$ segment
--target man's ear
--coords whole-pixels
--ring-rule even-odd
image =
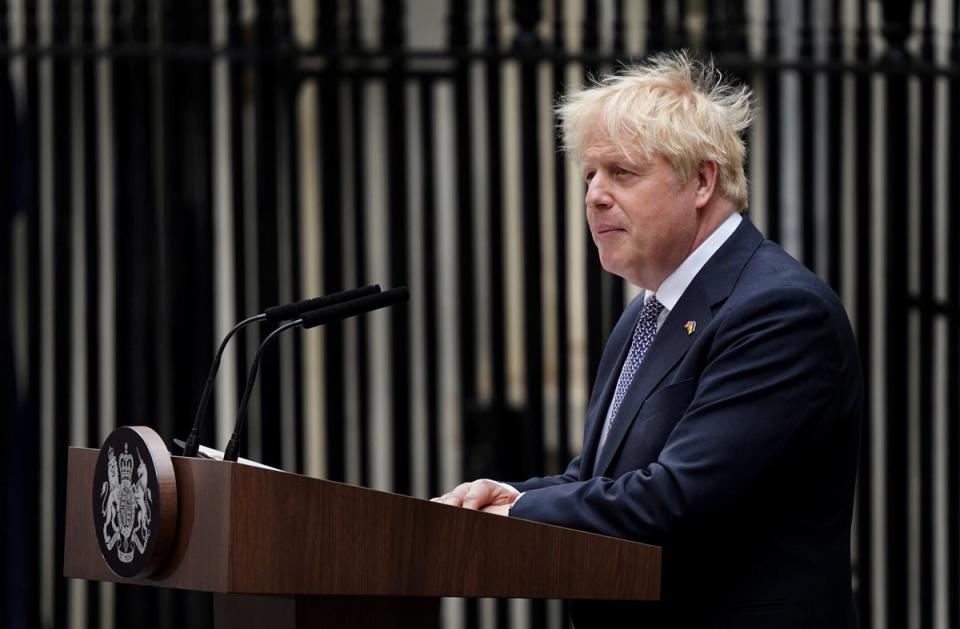
[[[697,185],[695,193],[695,203],[697,209],[703,209],[707,204],[714,195],[717,181],[718,169],[717,162],[710,160],[703,160],[698,166],[696,177]]]

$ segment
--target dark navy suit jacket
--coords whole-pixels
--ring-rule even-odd
[[[690,627],[743,629],[848,628],[856,626],[851,593],[850,532],[863,394],[859,358],[847,315],[833,291],[745,220],[699,272],[662,325],[630,387],[599,458],[596,453],[599,436],[642,303],[640,298],[629,305],[607,341],[587,410],[583,453],[561,475],[511,483],[526,494],[512,507],[511,516],[660,545],[664,548],[661,603],[579,603],[572,606],[576,627]]]

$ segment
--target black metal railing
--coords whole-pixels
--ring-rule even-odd
[[[954,208],[960,206],[960,124],[960,1],[768,0],[759,15],[743,0],[643,2],[643,24],[635,3],[583,0],[575,17],[564,0],[480,3],[450,0],[432,25],[412,23],[412,3],[383,0],[371,16],[357,0],[319,0],[309,16],[294,12],[287,0],[227,1],[222,15],[200,0],[0,2],[0,216],[8,246],[0,247],[0,349],[17,360],[4,361],[3,409],[12,409],[1,440],[8,476],[23,479],[4,488],[4,568],[23,579],[5,584],[7,624],[65,626],[71,614],[91,624],[111,608],[123,624],[166,627],[210,616],[209,603],[200,597],[119,588],[112,596],[59,578],[66,445],[97,445],[113,423],[152,423],[167,439],[187,433],[215,335],[228,321],[267,305],[373,281],[414,287],[411,307],[332,327],[316,338],[289,339],[265,359],[250,417],[247,454],[285,468],[417,495],[432,495],[464,476],[510,477],[558,470],[579,447],[583,404],[607,334],[631,294],[622,281],[603,272],[577,211],[583,187],[571,180],[548,103],[593,74],[655,51],[685,46],[706,54],[755,88],[760,115],[749,143],[752,218],[768,234],[823,277],[844,298],[857,334],[871,402],[864,429],[854,531],[857,602],[862,627],[905,627],[914,612],[921,627],[960,627],[960,336],[960,234]],[[262,331],[240,334],[235,356],[218,386],[217,413],[224,423]],[[508,627],[508,604],[469,604],[448,614],[473,628],[489,612]],[[533,603],[518,612],[534,627],[562,625],[567,617],[554,604]],[[445,48],[429,50],[416,44],[427,29],[443,29]],[[211,421],[202,440],[215,445],[218,432]]]

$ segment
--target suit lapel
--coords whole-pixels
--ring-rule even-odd
[[[581,470],[582,479],[589,478],[594,467],[599,439],[606,416],[620,373],[631,343],[634,329],[643,303],[643,293],[628,308],[624,315],[624,326],[620,330],[615,329],[608,340],[608,344],[614,343],[619,352],[614,363],[605,369],[605,377],[598,379],[598,383],[602,387],[599,395],[591,406],[586,422],[589,430],[585,437]],[[603,365],[599,373],[603,373]]]
[[[597,473],[601,475],[606,472],[616,452],[647,398],[673,366],[686,354],[696,337],[696,332],[689,334],[683,325],[688,321],[695,321],[698,328],[706,327],[712,317],[711,309],[703,298],[703,294],[691,285],[684,293],[674,310],[670,312],[653,341],[625,396],[595,467]]]
[[[739,227],[701,270],[687,288],[660,328],[629,388],[598,459],[592,468],[596,476],[606,474],[615,455],[646,400],[667,374],[684,356],[698,336],[698,330],[704,329],[711,320],[714,312],[713,306],[725,300],[730,293],[746,262],[762,241],[762,234],[745,218]],[[604,414],[599,422],[595,422],[591,434],[590,446],[595,453]],[[612,390],[605,390],[601,410],[605,415]],[[622,355],[612,378],[614,387],[624,359]],[[684,324],[691,321],[696,322],[696,329],[690,334]]]

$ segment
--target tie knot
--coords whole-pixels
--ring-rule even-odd
[[[641,310],[640,317],[641,320],[647,320],[651,319],[655,321],[665,308],[664,305],[659,302],[655,296],[645,302]]]
[[[657,330],[657,322],[660,315],[663,311],[665,307],[654,297],[645,302],[640,312],[634,334],[634,342],[640,342],[643,346],[645,352]]]

